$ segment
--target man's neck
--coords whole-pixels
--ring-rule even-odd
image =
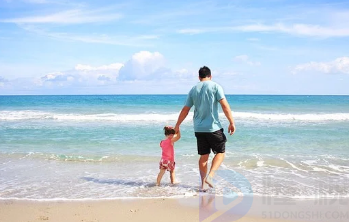
[[[200,81],[207,81],[211,80],[211,77],[207,77],[203,78],[200,78]]]

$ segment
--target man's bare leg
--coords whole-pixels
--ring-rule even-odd
[[[199,161],[199,167],[201,179],[202,185],[202,189],[204,189],[204,181],[207,174],[207,164],[208,162],[209,154],[205,154],[207,155],[201,155]]]
[[[210,171],[207,178],[205,179],[205,183],[206,183],[211,187],[213,187],[212,178],[213,178],[216,171],[220,166],[224,159],[225,155],[225,153],[217,153],[213,159],[212,162],[211,166]]]

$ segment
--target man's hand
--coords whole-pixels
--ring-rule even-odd
[[[234,134],[235,130],[235,124],[233,123],[234,124],[229,124],[228,128],[228,132],[230,135]]]
[[[180,129],[179,130],[179,126],[176,125],[174,128],[175,132],[178,133]]]
[[[228,132],[230,135],[234,134],[235,130],[235,126],[232,114],[230,107],[230,106],[225,98],[224,98],[219,101],[222,107],[222,109],[229,122],[230,123],[228,128]]]

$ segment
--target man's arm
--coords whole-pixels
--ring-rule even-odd
[[[178,118],[177,122],[174,129],[175,129],[176,132],[179,132],[179,127],[183,121],[184,121],[188,114],[191,108],[192,107],[184,106],[181,111]]]
[[[230,106],[226,99],[224,98],[219,101],[219,102],[221,105],[223,111],[225,115],[229,122],[228,132],[230,135],[234,134],[235,130],[235,125],[233,117],[231,111]]]

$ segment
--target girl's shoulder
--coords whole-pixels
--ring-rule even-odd
[[[163,138],[165,139],[161,140],[161,142],[165,142],[166,141],[171,140],[171,138]]]
[[[170,139],[172,138],[166,138],[160,141],[160,145],[163,143],[165,143],[172,140]]]

